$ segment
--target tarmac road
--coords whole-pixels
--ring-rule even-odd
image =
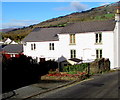
[[[48,93],[43,94],[33,97],[34,98],[47,98],[44,100],[47,100],[48,97],[48,99],[49,100],[49,98],[82,98],[79,100],[86,98],[103,98],[102,100],[105,98],[109,98],[107,99],[109,100],[114,98],[115,100],[119,98],[120,100],[120,93],[119,95],[120,89],[120,80],[119,82],[120,75],[120,71],[116,71],[116,72],[107,73],[102,75],[94,76],[94,79],[92,80],[81,82],[76,83],[71,85],[72,86],[68,86],[57,90],[52,91]]]

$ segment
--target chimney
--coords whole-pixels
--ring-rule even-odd
[[[120,67],[120,7],[118,6],[116,11],[115,18],[116,26],[115,24],[114,37],[114,67]]]
[[[115,21],[120,21],[120,8],[117,8],[115,16]]]

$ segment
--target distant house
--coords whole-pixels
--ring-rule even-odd
[[[9,44],[13,41],[9,38],[5,38],[2,42],[4,43],[2,44]]]
[[[9,38],[4,38],[6,39],[2,40],[2,42],[4,45],[9,44],[18,44],[18,43],[14,41]]]
[[[12,57],[19,57],[22,53],[23,55],[23,45],[21,44],[10,44],[6,46],[2,49],[2,54],[4,54],[8,59]]]
[[[59,59],[64,57],[65,59],[78,58],[84,61],[92,61],[96,59],[105,58],[109,59],[111,63],[111,68],[120,67],[120,22],[120,12],[118,9],[117,11],[115,19],[115,20],[95,21],[91,21],[81,22],[70,24],[65,27],[61,28],[37,28],[32,31],[29,35],[24,38],[22,42],[24,43],[23,47],[25,55],[30,56],[35,59],[39,62],[40,60],[40,58],[44,58],[47,60],[54,60],[59,62]]]

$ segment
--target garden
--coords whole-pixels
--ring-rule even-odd
[[[89,77],[88,69],[89,65],[88,63],[85,63],[77,65],[66,66],[63,68],[63,72],[59,72],[58,69],[55,71],[49,71],[49,73],[48,74],[41,77],[41,80],[83,80]]]

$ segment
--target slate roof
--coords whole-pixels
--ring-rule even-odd
[[[21,41],[26,42],[36,42],[51,41],[58,41],[59,39],[58,40],[57,34],[71,34],[82,33],[91,32],[106,31],[113,31],[115,27],[115,21],[113,20],[106,20],[104,21],[87,21],[75,23],[72,23],[68,25],[65,27],[59,28],[61,27],[53,28],[36,28],[27,36]]]
[[[32,31],[34,32],[32,32],[21,41],[27,42],[25,41],[30,42],[36,42],[49,41],[58,41],[57,33],[58,34],[61,32],[62,28],[36,28]]]
[[[80,33],[91,32],[106,31],[113,31],[115,27],[115,21],[113,20],[109,20],[105,21],[87,21],[83,22],[73,23],[69,25],[64,28],[63,29],[61,33],[64,34],[68,33],[66,34],[70,33],[68,34],[72,33],[70,34],[76,33]]]
[[[9,44],[3,48],[3,52],[4,51],[8,53],[22,53],[23,51],[23,45],[21,44]]]

